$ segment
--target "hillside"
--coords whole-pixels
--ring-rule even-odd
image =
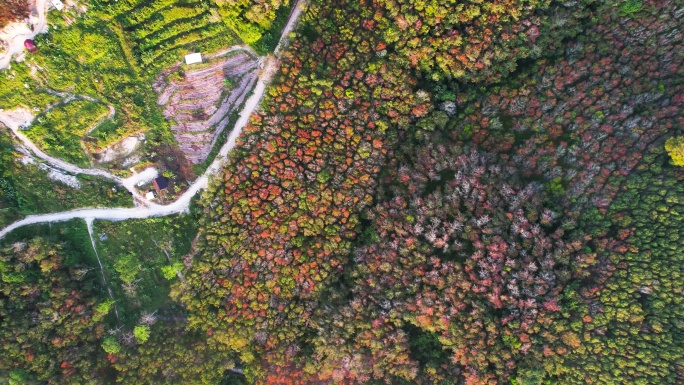
[[[16,125],[12,117],[36,116],[29,127],[15,128],[0,136],[0,225],[11,227],[0,236],[0,384],[233,384],[674,385],[684,383],[684,236],[680,234],[684,195],[684,6],[675,0],[566,1],[314,0],[296,2],[244,0],[93,0],[48,16],[51,31],[35,38],[41,50],[0,75],[0,109],[0,122]],[[69,173],[22,145],[20,132],[48,154],[92,174]],[[140,138],[132,152],[107,162],[112,147],[128,138]],[[184,54],[201,52],[202,63],[184,64]],[[103,202],[112,208],[75,210]]]

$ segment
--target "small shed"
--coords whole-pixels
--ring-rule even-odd
[[[195,64],[198,63],[202,63],[202,58],[201,53],[193,53],[185,56],[185,61],[187,65]]]
[[[24,47],[31,53],[36,53],[38,50],[38,48],[35,43],[32,39],[26,39],[24,42]]]
[[[158,194],[159,193],[163,190],[164,190],[168,187],[169,179],[165,177],[161,176],[156,178],[153,181],[153,185]]]
[[[57,11],[61,11],[64,9],[64,5],[62,1],[60,0],[52,0],[51,2],[55,9],[59,10]]]
[[[145,197],[147,200],[151,200],[155,198],[155,193],[151,190],[146,193]]]

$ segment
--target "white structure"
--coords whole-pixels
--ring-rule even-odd
[[[193,53],[185,56],[185,61],[187,65],[199,63],[202,63],[202,58],[201,53]]]
[[[64,7],[64,5],[61,0],[51,0],[52,5],[59,11],[62,11]]]
[[[153,192],[149,191],[148,191],[145,196],[145,197],[147,200],[151,200],[155,198],[155,196]]]

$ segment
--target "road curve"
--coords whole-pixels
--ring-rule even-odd
[[[275,56],[266,65],[266,69],[261,72],[260,77],[250,97],[245,103],[240,115],[227,140],[221,148],[215,159],[198,179],[194,181],[188,190],[175,201],[168,205],[158,205],[142,208],[84,208],[55,213],[30,215],[23,219],[15,222],[0,231],[0,239],[15,229],[28,225],[51,222],[59,222],[80,218],[88,221],[94,219],[116,221],[173,215],[188,211],[190,202],[199,191],[206,188],[211,177],[219,173],[230,151],[235,147],[237,139],[248,122],[251,115],[255,111],[263,97],[267,85],[270,80],[268,67],[278,60]],[[281,41],[276,50],[276,56],[279,51],[283,38],[293,30],[296,20],[300,16],[302,8],[300,0],[295,4],[289,20],[282,32]],[[71,167],[77,166],[66,163]],[[54,159],[59,163],[63,161]]]
[[[78,218],[117,221],[129,219],[139,219],[177,214],[188,211],[190,202],[197,193],[208,186],[209,178],[220,171],[223,163],[227,158],[228,153],[235,147],[236,141],[242,130],[248,122],[251,115],[258,105],[263,96],[266,85],[261,79],[255,87],[253,95],[248,99],[237,121],[226,142],[221,148],[217,156],[202,176],[197,179],[184,194],[171,204],[167,205],[156,205],[145,208],[85,208],[55,213],[30,215],[23,219],[15,222],[0,231],[0,239],[17,228],[33,224],[66,221]]]
[[[70,163],[49,155],[36,146],[32,141],[21,132],[21,126],[29,123],[33,117],[29,110],[20,108],[7,112],[0,111],[0,122],[9,128],[16,137],[22,142],[23,146],[32,152],[38,158],[42,159],[52,166],[66,172],[74,174],[82,174],[102,177],[112,180],[116,183],[125,187],[133,196],[136,202],[142,202],[148,206],[157,206],[157,204],[148,201],[138,193],[134,186],[135,175],[130,178],[126,179],[121,178],[105,170],[93,168],[82,168]]]

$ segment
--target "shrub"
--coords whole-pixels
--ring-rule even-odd
[[[94,312],[93,318],[95,321],[99,321],[103,319],[111,310],[114,304],[114,300],[108,299],[103,302],[97,305]]]
[[[183,269],[183,264],[180,262],[176,262],[171,265],[164,266],[161,268],[162,274],[167,280],[170,280],[177,276],[176,275],[176,274]]]
[[[121,280],[126,283],[130,283],[134,281],[140,267],[135,256],[136,255],[130,254],[130,253],[119,258],[114,264],[114,268],[120,275]]]

